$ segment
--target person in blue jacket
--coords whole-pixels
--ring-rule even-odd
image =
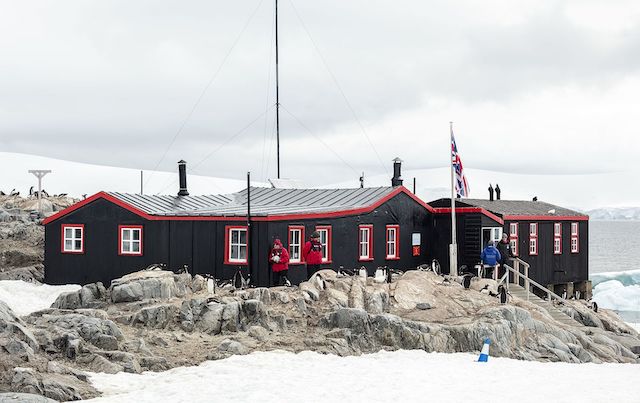
[[[493,278],[493,274],[494,270],[497,265],[501,260],[501,255],[497,248],[495,248],[494,244],[491,240],[481,254],[481,262],[484,268],[484,278]]]

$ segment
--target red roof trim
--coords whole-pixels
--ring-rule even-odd
[[[461,214],[470,213],[480,213],[492,219],[500,224],[504,224],[504,220],[496,215],[483,208],[477,207],[456,207],[456,214],[463,213]],[[440,214],[451,214],[451,207],[445,208],[435,208],[435,213]]]
[[[48,224],[100,198],[107,200],[145,219],[154,221],[161,220],[186,221],[246,221],[246,216],[172,216],[152,215],[148,214],[137,208],[105,192],[100,192],[69,207],[45,219],[42,224]],[[430,212],[434,213],[435,209],[410,192],[404,186],[400,186],[368,207],[329,212],[297,214],[288,214],[265,216],[255,216],[251,217],[251,221],[278,221],[289,220],[312,219],[349,216],[368,213],[374,210],[384,203],[401,193],[404,193]]]
[[[534,215],[508,215],[504,217],[505,220],[522,221],[588,221],[590,216],[550,216],[542,215],[538,216]]]

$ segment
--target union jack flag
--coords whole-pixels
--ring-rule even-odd
[[[453,131],[451,129],[451,150],[452,166],[454,170],[455,175],[454,179],[455,189],[456,195],[460,197],[469,197],[469,187],[463,169],[463,165],[459,154],[457,148],[456,143],[454,137]]]

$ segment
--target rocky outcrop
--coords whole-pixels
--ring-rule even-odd
[[[107,291],[101,282],[84,285],[79,291],[61,293],[51,307],[58,309],[65,309],[94,308],[104,308],[107,304]]]
[[[156,270],[150,270],[146,271],[140,271],[126,275],[119,279],[113,280],[110,287],[111,301],[115,303],[139,301],[150,299],[168,299],[176,297],[185,297],[187,293],[191,293],[191,284],[192,280],[189,274],[181,274],[177,275],[170,271]]]

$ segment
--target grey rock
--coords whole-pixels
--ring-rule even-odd
[[[145,271],[143,270],[123,276],[123,277],[112,281],[111,288],[111,299],[114,303],[139,301],[147,299],[169,299],[175,297],[184,297],[191,285],[191,276],[187,273],[176,275],[173,272],[160,270],[153,270]]]
[[[202,276],[198,274],[196,274],[193,279],[191,286],[192,292],[196,293],[207,290],[207,280]]]
[[[261,326],[251,326],[248,331],[249,336],[250,336],[260,341],[262,341],[266,340],[269,334],[268,330],[264,328]]]
[[[8,392],[0,393],[0,403],[57,403],[57,401],[41,395],[26,393]]]
[[[416,309],[423,310],[428,310],[433,308],[431,304],[427,302],[421,302],[417,304],[416,305]]]
[[[179,309],[175,305],[169,304],[159,304],[140,309],[132,316],[131,323],[133,325],[141,324],[147,327],[159,329],[167,328],[170,324],[174,323],[179,313]]]
[[[225,339],[219,344],[217,348],[219,352],[228,354],[233,355],[243,355],[248,354],[249,351],[248,348],[241,343],[240,342],[228,339]]]

